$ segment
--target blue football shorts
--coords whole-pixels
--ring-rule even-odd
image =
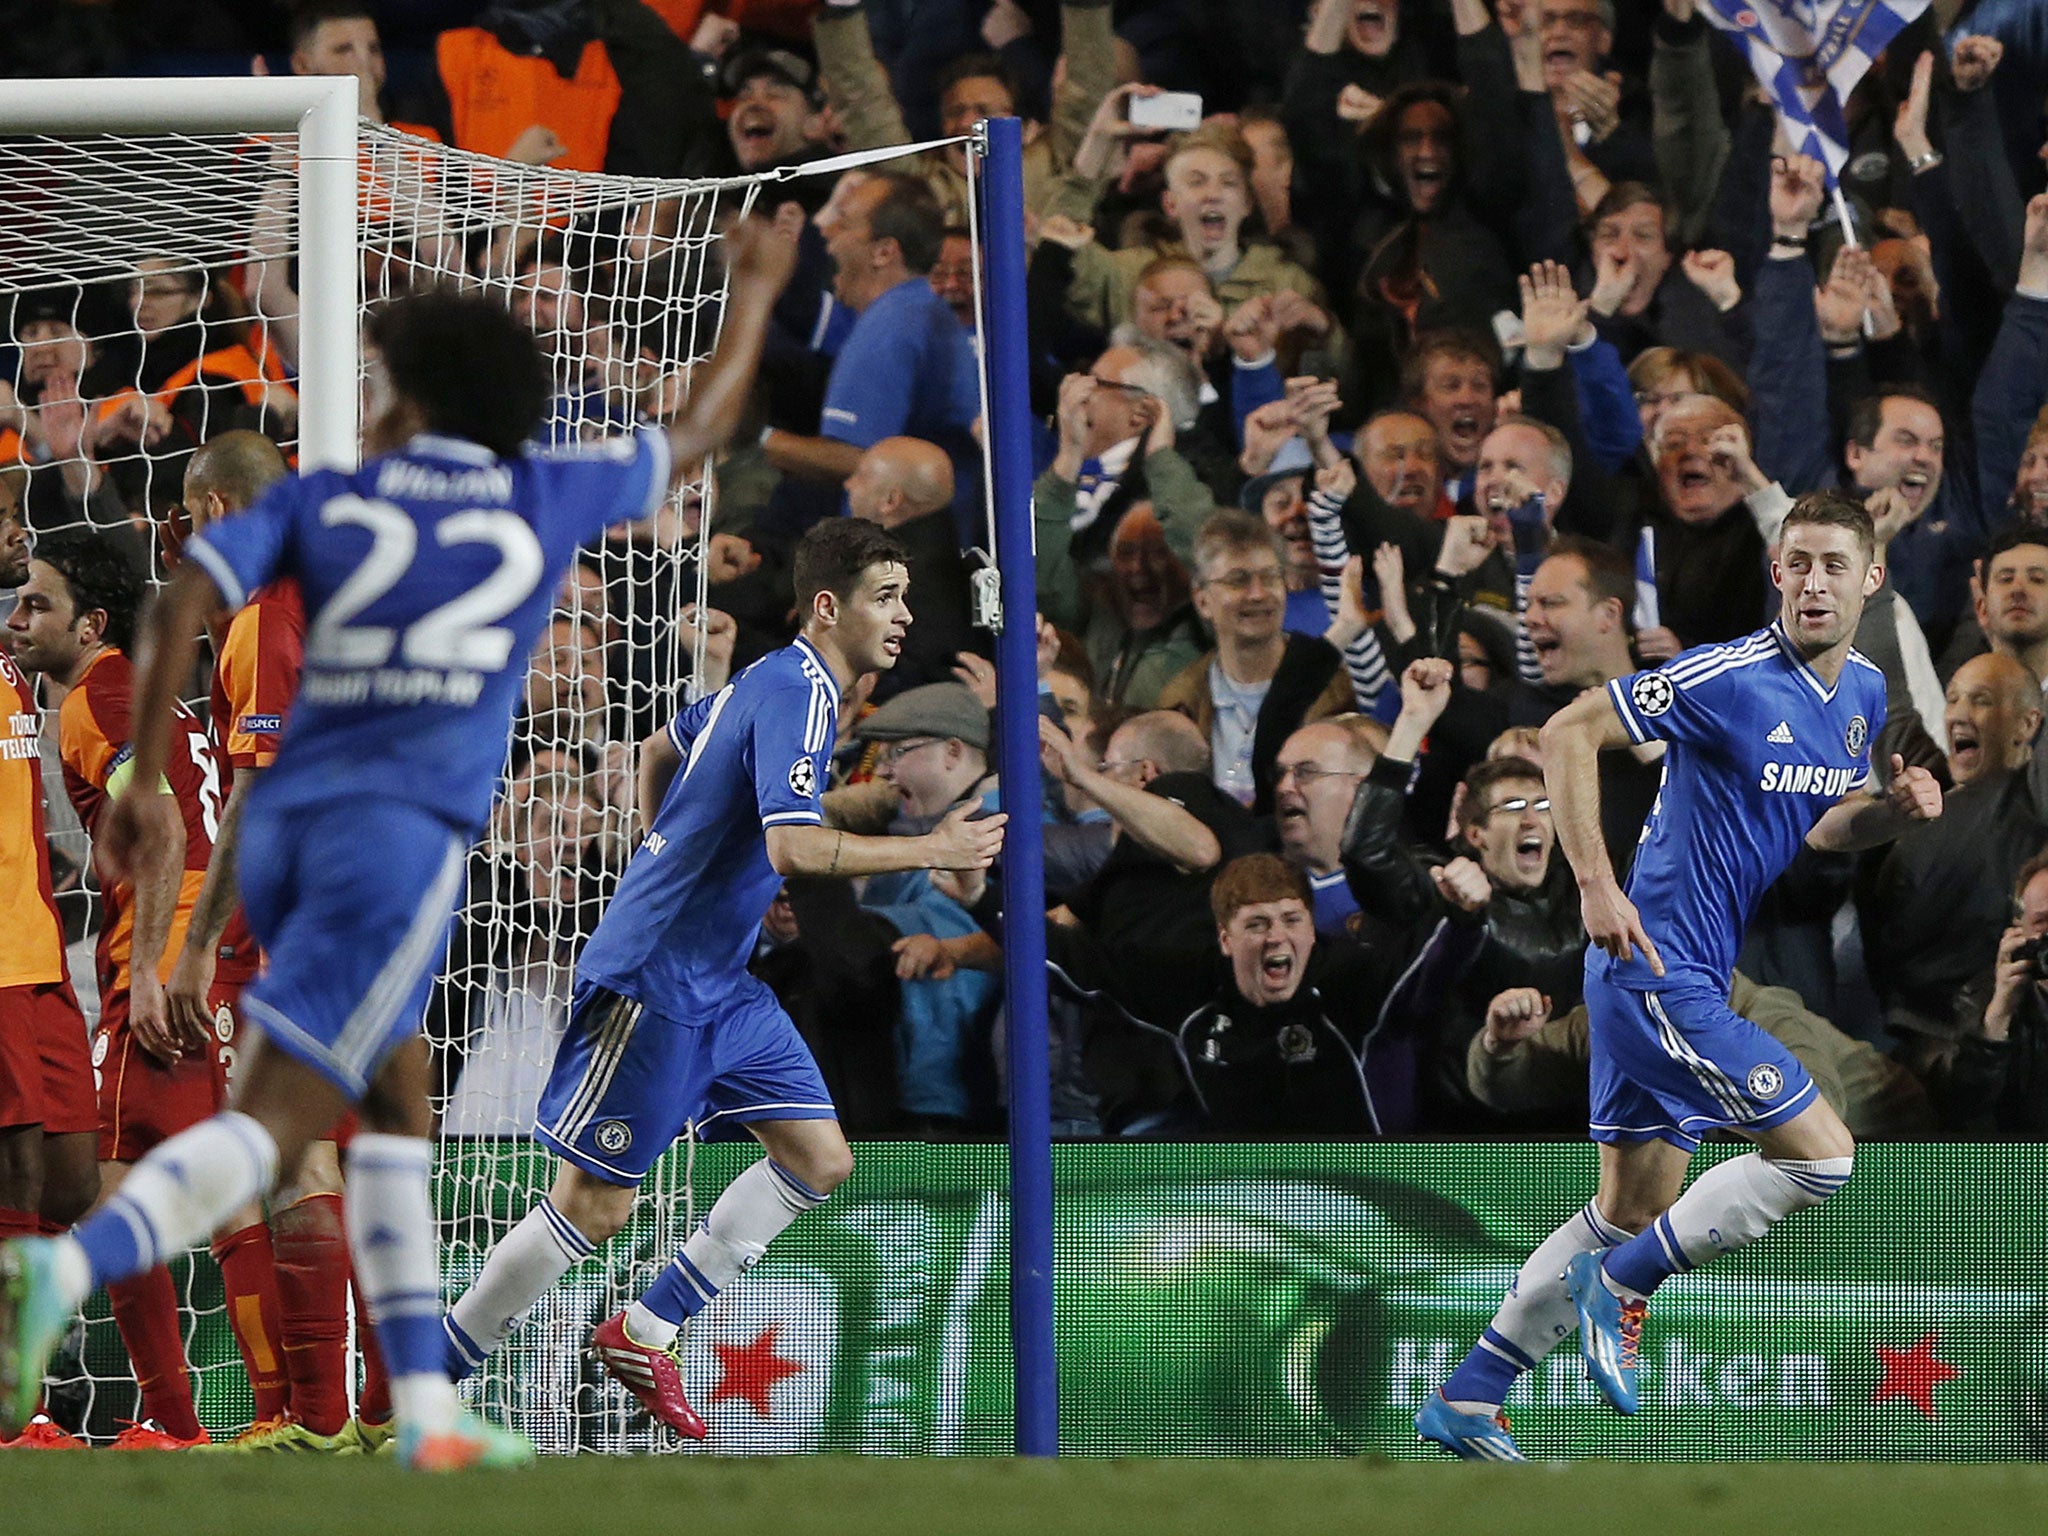
[[[1815,1085],[1804,1068],[1779,1041],[1729,1008],[1725,987],[1683,977],[1660,991],[1640,991],[1616,985],[1597,973],[1604,968],[1604,956],[1590,952],[1585,985],[1591,1043],[1590,1132],[1595,1141],[1622,1142],[1661,1139],[1691,1151],[1710,1130],[1764,1131],[1795,1118],[1815,1102]]]
[[[565,1159],[608,1183],[637,1185],[654,1163],[694,1122],[699,1130],[766,1120],[837,1119],[836,1110],[809,1048],[766,984],[745,975],[728,998],[689,1021],[673,1019],[610,989],[580,980],[573,991],[571,1016],[538,1106],[536,1137]]]
[[[468,837],[423,809],[383,799],[355,798],[316,807],[266,811],[258,800],[245,810],[237,871],[247,920],[267,959],[267,969],[242,996],[243,1015],[259,1027],[267,1043],[312,1067],[358,1101],[389,1049],[418,1031],[430,988],[444,957],[447,931],[462,892]]]

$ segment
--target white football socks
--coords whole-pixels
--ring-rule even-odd
[[[1513,1373],[1488,1370],[1469,1374],[1474,1383],[1507,1379],[1532,1369],[1578,1326],[1576,1312],[1563,1275],[1571,1259],[1584,1252],[1602,1252],[1634,1235],[1603,1218],[1595,1202],[1589,1202],[1534,1249],[1517,1274],[1488,1329],[1475,1346],[1474,1355],[1490,1354]],[[1454,1411],[1492,1415],[1500,1410],[1501,1402],[1451,1397],[1465,1372],[1460,1371],[1445,1386],[1445,1397]]]
[[[543,1199],[492,1249],[478,1278],[448,1311],[448,1333],[468,1370],[475,1370],[532,1308],[578,1261],[592,1253],[594,1245],[547,1199]]]
[[[1845,1185],[1853,1169],[1853,1157],[1817,1160],[1771,1160],[1754,1152],[1728,1160],[1701,1174],[1646,1232],[1610,1253],[1602,1262],[1603,1277],[1609,1289],[1625,1300],[1648,1297],[1666,1279],[1749,1244],[1794,1211],[1820,1203]]]
[[[396,1420],[432,1431],[454,1423],[460,1413],[460,1400],[444,1369],[445,1349],[433,1215],[429,1190],[433,1148],[426,1138],[359,1132],[348,1150],[346,1218],[355,1273],[384,1351]]]
[[[117,1192],[59,1243],[56,1256],[59,1279],[79,1302],[95,1286],[137,1275],[208,1240],[231,1214],[268,1193],[276,1180],[278,1149],[268,1130],[248,1115],[228,1110],[165,1140],[131,1168]]]
[[[644,1296],[627,1309],[627,1334],[637,1343],[660,1349],[670,1348],[683,1322],[761,1258],[769,1243],[805,1211],[815,1208],[824,1199],[766,1157],[744,1170],[727,1187],[677,1257]]]

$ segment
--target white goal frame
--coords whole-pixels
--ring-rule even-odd
[[[358,81],[352,76],[226,78],[53,79],[0,81],[0,135],[82,135],[100,133],[296,133],[299,225],[300,413],[298,447],[302,471],[325,468],[352,470],[359,464],[358,335],[361,309],[358,239]]]

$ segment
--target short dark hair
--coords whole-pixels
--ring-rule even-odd
[[[1927,388],[1914,383],[1898,383],[1881,388],[1856,400],[1852,405],[1848,416],[1846,441],[1867,450],[1872,447],[1882,426],[1884,403],[1892,399],[1908,399],[1924,404],[1941,416],[1940,402]]]
[[[1552,541],[1545,558],[1571,557],[1581,562],[1592,604],[1597,605],[1611,599],[1621,604],[1625,624],[1629,622],[1636,598],[1636,575],[1630,560],[1608,544],[1575,535],[1562,535]]]
[[[303,48],[320,26],[330,21],[351,20],[369,20],[376,23],[376,12],[366,0],[299,0],[291,7],[288,19],[288,39],[291,50],[295,52]]]
[[[872,178],[888,188],[882,198],[875,203],[868,220],[871,240],[895,239],[907,269],[918,275],[929,273],[941,255],[946,225],[945,215],[935,193],[923,179],[898,173],[875,173]]]
[[[137,616],[143,596],[143,583],[133,564],[106,534],[84,530],[66,530],[38,539],[33,558],[53,568],[64,579],[78,617],[98,609],[107,615],[101,636],[108,645],[124,651],[132,651]]]
[[[419,408],[430,431],[477,442],[502,457],[515,457],[544,418],[551,390],[548,369],[535,337],[499,302],[479,296],[434,292],[398,300],[372,313],[367,326],[368,339],[380,352],[395,391]]]
[[[2037,522],[2020,519],[2010,524],[1994,537],[1984,557],[1984,570],[1988,573],[1992,562],[2000,555],[2020,546],[2030,546],[2048,549],[2048,528]]]
[[[838,515],[813,526],[796,545],[792,562],[794,590],[799,617],[808,617],[817,594],[828,590],[842,600],[849,599],[857,588],[865,571],[873,565],[891,563],[909,566],[908,550],[894,534],[862,519]]]
[[[1641,182],[1623,181],[1612,185],[1584,218],[1583,227],[1586,236],[1590,239],[1600,222],[1639,206],[1651,206],[1659,211],[1666,246],[1669,250],[1671,233],[1678,222],[1669,203],[1655,189]]]
[[[1498,347],[1482,333],[1457,328],[1440,328],[1419,333],[1402,361],[1399,379],[1400,396],[1404,402],[1419,402],[1429,364],[1440,357],[1478,362],[1487,368],[1495,391],[1499,392],[1502,376],[1502,363]]]
[[[1464,779],[1465,792],[1458,806],[1458,823],[1461,834],[1480,824],[1492,813],[1487,799],[1490,791],[1502,782],[1519,781],[1545,782],[1542,770],[1529,758],[1518,755],[1480,761],[1471,767]]]
[[[1304,872],[1272,853],[1253,853],[1232,860],[1221,869],[1210,889],[1212,914],[1219,927],[1226,927],[1243,907],[1293,898],[1313,911],[1313,893]]]
[[[1795,526],[1843,527],[1854,535],[1867,561],[1874,557],[1876,542],[1872,517],[1861,501],[1846,493],[1836,490],[1819,490],[1798,497],[1781,527],[1780,540]]]
[[[999,54],[987,51],[976,51],[957,57],[940,69],[933,80],[933,95],[941,100],[948,91],[963,80],[975,78],[995,79],[1009,94],[1013,107],[1019,104],[1022,93],[1019,81],[1007,61]]]

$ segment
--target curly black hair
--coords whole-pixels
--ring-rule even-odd
[[[379,350],[394,391],[420,408],[430,431],[475,442],[503,457],[516,456],[544,418],[551,391],[547,366],[535,336],[499,303],[483,297],[435,292],[401,299],[375,312],[367,323],[367,338]]]
[[[133,564],[106,534],[69,529],[38,538],[33,558],[53,568],[63,579],[74,603],[74,621],[96,610],[105,614],[102,636],[105,643],[125,652],[132,650],[137,618],[144,592],[143,583]]]

